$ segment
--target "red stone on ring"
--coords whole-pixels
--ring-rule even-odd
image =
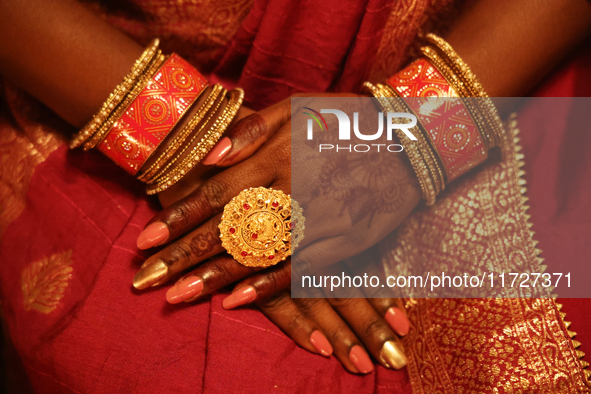
[[[271,255],[267,258],[270,260],[274,259],[274,255]]]
[[[230,228],[229,231],[231,234],[234,234],[236,230],[234,229],[236,228]]]
[[[274,207],[278,207],[279,205],[280,204],[276,201],[272,203],[273,208]]]
[[[244,258],[245,257],[249,254],[245,251],[242,251],[241,254]]]
[[[251,236],[253,240],[257,239],[257,237],[258,237],[256,233],[255,234],[251,234],[253,235]]]
[[[244,204],[243,207],[245,210],[249,210],[250,209],[250,205],[248,204]]]

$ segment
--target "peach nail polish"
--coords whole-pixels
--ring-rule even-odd
[[[252,286],[245,286],[235,291],[223,300],[223,307],[226,309],[230,309],[246,304],[255,300],[257,296],[255,288]]]
[[[155,222],[147,226],[138,237],[137,242],[138,248],[143,250],[159,245],[163,243],[167,240],[169,236],[169,232],[168,228],[166,224],[162,222]]]
[[[390,307],[387,311],[385,315],[385,319],[391,327],[398,335],[403,336],[409,333],[408,332],[410,327],[408,319],[404,313],[399,309],[395,307]]]
[[[168,290],[166,296],[168,302],[172,304],[176,304],[198,295],[202,292],[204,287],[203,283],[200,278],[194,276],[190,276],[181,280]]]
[[[232,142],[228,137],[224,137],[216,144],[206,156],[203,160],[202,163],[206,165],[214,165],[221,161],[230,151],[232,147]]]
[[[333,349],[330,343],[324,335],[320,331],[316,330],[310,335],[310,341],[312,344],[320,354],[327,357],[331,355],[333,351]]]
[[[371,360],[365,350],[359,345],[355,345],[351,350],[349,356],[350,359],[353,363],[359,372],[365,374],[370,373],[374,368],[373,364]]]

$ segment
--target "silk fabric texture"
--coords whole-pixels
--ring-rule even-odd
[[[98,152],[68,151],[63,140],[70,128],[34,100],[4,80],[0,125],[1,176],[0,193],[0,286],[4,318],[33,386],[38,393],[195,392],[451,392],[475,390],[505,392],[536,391],[557,392],[590,391],[556,306],[552,301],[524,300],[408,300],[412,329],[405,343],[409,356],[409,368],[396,372],[379,367],[367,377],[347,374],[335,358],[325,359],[299,348],[254,308],[223,311],[220,294],[192,305],[172,306],[165,303],[164,287],[139,294],[132,289],[130,280],[148,254],[137,250],[134,240],[159,207],[142,193],[142,186]],[[168,1],[89,4],[109,21],[144,45],[154,36],[162,37],[164,51],[178,53],[202,71],[214,73],[213,78],[246,88],[246,104],[258,110],[298,92],[327,91],[357,91],[364,80],[380,81],[396,72],[416,51],[418,33],[446,23],[443,12],[458,6],[446,1],[402,1],[310,2],[233,0],[187,3]],[[520,119],[532,218],[543,255],[548,260],[591,255],[590,246],[580,242],[569,252],[561,249],[561,239],[582,237],[591,228],[589,201],[591,171],[584,153],[591,143],[588,136],[567,134],[569,108],[564,108],[554,125],[540,124],[525,112]],[[509,163],[502,169],[492,167],[458,183],[433,210],[420,210],[411,216],[395,235],[394,242],[413,242],[412,230],[436,219],[445,233],[445,204],[464,197],[471,187],[491,187],[480,182],[495,171],[518,171]],[[590,94],[591,86],[579,83],[590,75],[588,54],[584,54],[545,86],[540,94],[571,96]],[[590,304],[584,300],[566,300],[564,309],[585,345],[591,326],[585,316],[570,311]],[[475,317],[495,316],[494,323],[475,335]],[[576,173],[581,182],[565,182]],[[383,249],[386,262],[392,248]],[[517,211],[521,201],[514,194]]]

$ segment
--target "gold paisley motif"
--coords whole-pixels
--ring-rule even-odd
[[[0,79],[0,240],[8,226],[24,210],[30,181],[37,166],[45,160],[56,149],[63,143],[64,139],[62,135],[47,124],[49,119],[55,118],[54,114],[48,114],[48,110],[21,91]]]
[[[72,276],[72,249],[68,251],[51,255],[33,263],[23,270],[22,277],[22,288],[24,300],[24,309],[27,311],[32,310],[36,310],[43,313],[49,313],[56,309],[64,295],[64,293]]]

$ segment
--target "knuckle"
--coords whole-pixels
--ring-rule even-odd
[[[347,307],[351,304],[351,299],[345,298],[330,298],[329,301],[332,306],[337,309],[343,309]]]
[[[188,200],[178,204],[175,209],[172,220],[181,224],[181,227],[186,228],[192,226],[194,221],[195,215],[198,211],[197,205],[194,200]]]
[[[221,259],[214,259],[207,265],[206,270],[201,276],[204,281],[210,283],[214,282],[220,285],[215,287],[221,287],[231,282],[233,278],[229,269],[228,265],[229,259],[219,258]]]
[[[386,323],[381,319],[377,318],[376,318],[369,321],[364,325],[363,330],[363,336],[368,337],[374,336],[378,333],[382,332],[387,329]]]
[[[278,295],[273,295],[263,299],[263,300],[257,302],[257,305],[262,308],[271,313],[276,312],[283,308],[285,305],[287,300],[285,294],[276,294]]]
[[[332,341],[330,342],[337,343],[341,343],[348,344],[356,341],[350,330],[343,324],[339,324],[327,333],[329,337]]]
[[[191,250],[190,246],[182,242],[178,242],[172,249],[170,253],[170,264],[175,264],[184,261],[189,261],[193,255],[192,248]]]
[[[310,298],[301,298],[303,299],[298,299],[297,303],[300,309],[310,315],[314,315],[318,313],[319,311],[319,301],[318,299]]]
[[[312,269],[313,265],[309,256],[310,252],[303,250],[299,251],[292,255],[292,274],[298,279],[302,278],[303,276],[310,275],[313,273]]]
[[[228,187],[224,182],[215,179],[211,179],[201,187],[205,204],[213,211],[217,211],[225,205]]]
[[[304,313],[301,310],[297,309],[297,311],[291,316],[287,326],[291,329],[296,329],[300,327],[305,326],[308,320]]]

